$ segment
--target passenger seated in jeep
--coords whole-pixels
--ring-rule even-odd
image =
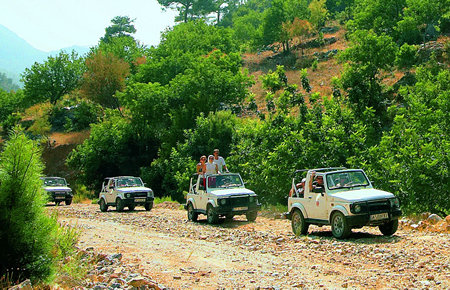
[[[316,176],[316,172],[312,172],[309,184],[309,187],[310,191],[317,193],[319,193],[323,192],[324,188],[324,185],[323,176],[320,175]],[[314,179],[314,183],[313,181]]]
[[[303,178],[301,182],[296,184],[296,189],[297,195],[295,195],[302,198],[304,197],[304,193],[305,187],[306,178]],[[291,189],[289,193],[289,197],[292,197],[294,195],[294,191],[291,187]]]

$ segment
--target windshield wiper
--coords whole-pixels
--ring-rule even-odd
[[[361,186],[365,187],[369,185],[370,184],[354,184],[350,186],[353,187],[359,187]]]

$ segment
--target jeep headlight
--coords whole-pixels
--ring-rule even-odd
[[[147,191],[147,197],[153,197],[153,191],[149,191],[148,193]]]
[[[399,199],[397,198],[392,198],[394,199],[390,199],[390,204],[392,208],[399,208],[400,206]]]
[[[130,198],[131,194],[129,193],[125,193],[125,196],[126,198]]]
[[[354,212],[357,213],[361,212],[361,205],[360,204],[356,204],[355,206],[354,204]]]
[[[225,205],[226,203],[226,199],[220,199],[219,203],[222,205]]]

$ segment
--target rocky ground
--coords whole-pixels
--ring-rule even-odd
[[[289,220],[260,217],[253,223],[247,222],[244,217],[235,217],[233,221],[222,221],[217,225],[208,225],[203,215],[198,222],[188,222],[185,211],[179,209],[179,205],[169,206],[156,206],[150,213],[139,207],[135,211],[119,213],[111,210],[105,213],[99,211],[98,205],[75,204],[70,206],[48,206],[49,212],[57,211],[61,222],[80,229],[81,234],[78,246],[86,255],[96,255],[96,263],[90,271],[81,286],[95,289],[144,287],[151,288],[255,288],[269,289],[302,287],[300,288],[450,288],[450,220],[423,222],[419,225],[409,221],[403,221],[401,229],[392,237],[383,237],[377,228],[365,228],[354,230],[349,239],[343,241],[333,238],[329,227],[320,227],[311,226],[307,237],[296,238],[292,233]],[[426,230],[426,223],[440,224],[444,231]]]

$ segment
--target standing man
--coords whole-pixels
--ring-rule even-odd
[[[229,172],[226,165],[225,161],[223,157],[219,156],[219,149],[214,149],[214,163],[218,164],[219,172],[222,172],[223,170],[223,168],[225,168],[225,172]]]

